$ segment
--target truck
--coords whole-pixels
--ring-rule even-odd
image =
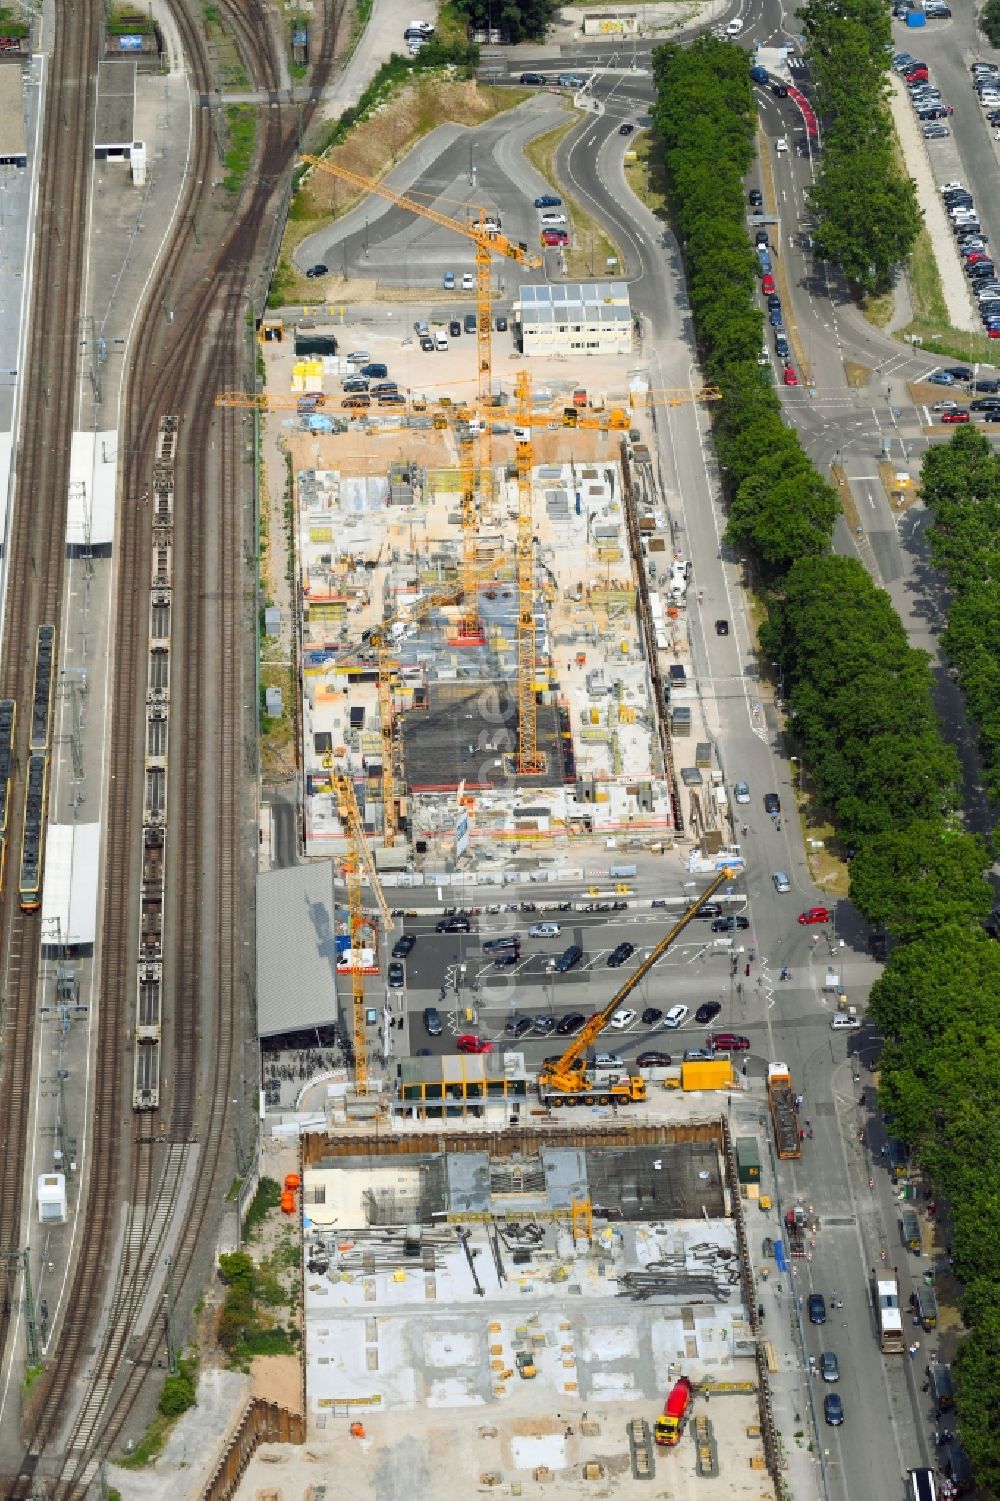
[[[801,1157],[801,1138],[795,1097],[789,1067],[781,1061],[768,1064],[767,1087],[768,1099],[778,1158],[783,1159],[797,1159]]]
[[[870,1283],[872,1301],[880,1347],[883,1353],[903,1353],[906,1348],[904,1336],[898,1277],[894,1269],[880,1272],[873,1268]]]
[[[672,1388],[665,1403],[663,1411],[655,1423],[654,1435],[656,1443],[661,1446],[676,1446],[680,1439],[684,1423],[689,1411],[693,1398],[693,1386],[688,1378],[681,1376]]]
[[[805,1210],[800,1206],[796,1206],[785,1213],[785,1230],[791,1256],[795,1258],[801,1258],[805,1256],[806,1250],[806,1229],[807,1225]]]

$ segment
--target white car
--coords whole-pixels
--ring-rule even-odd
[[[783,154],[788,152],[788,146],[787,137],[781,136],[775,141],[775,149],[778,154]]]
[[[449,348],[449,342],[448,337],[443,331],[439,330],[434,334],[435,347],[437,351],[447,351]]]
[[[838,1014],[831,1019],[830,1025],[832,1030],[860,1029],[862,1023],[859,1017],[844,1014]]]
[[[560,934],[560,925],[553,922],[542,922],[531,925],[528,929],[528,937],[545,938],[554,937]]]
[[[635,1019],[637,1014],[635,1010],[627,1007],[622,1007],[615,1011],[610,1020],[610,1026],[615,1029],[622,1030],[628,1027]]]
[[[565,225],[567,221],[566,215],[560,212],[554,211],[549,212],[543,212],[540,216],[540,224],[548,226],[554,226]]]
[[[740,805],[749,804],[751,800],[750,790],[747,782],[743,781],[736,781],[733,788],[735,802]]]
[[[668,1010],[663,1019],[663,1027],[671,1029],[677,1029],[682,1025],[689,1015],[690,1011],[688,1007],[683,1005],[676,1005]]]
[[[462,290],[467,291],[475,290],[475,276],[471,273],[467,272],[462,275]]]
[[[725,35],[728,37],[735,37],[740,35],[743,30],[744,23],[742,19],[737,17],[730,21],[725,28]]]
[[[407,29],[413,31],[419,31],[428,36],[433,35],[435,29],[432,23],[425,20],[411,20]]]

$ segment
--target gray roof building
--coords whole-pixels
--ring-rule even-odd
[[[265,1037],[285,1032],[335,1024],[338,1018],[333,865],[328,859],[285,869],[259,873],[257,881],[257,976],[258,1036]]]
[[[95,127],[95,158],[99,160],[129,160],[134,139],[135,90],[136,66],[135,61],[103,61],[98,63],[98,82]]]

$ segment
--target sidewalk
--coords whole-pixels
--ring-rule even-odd
[[[980,332],[980,325],[975,313],[937,184],[933,175],[925,144],[901,79],[893,73],[890,77],[890,105],[906,168],[916,185],[918,199],[933,246],[949,320],[953,327],[968,332]]]

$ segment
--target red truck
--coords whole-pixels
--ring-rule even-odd
[[[663,1446],[675,1446],[679,1441],[684,1423],[693,1399],[693,1385],[687,1377],[680,1377],[670,1392],[661,1415],[656,1421],[654,1435],[656,1443]]]

